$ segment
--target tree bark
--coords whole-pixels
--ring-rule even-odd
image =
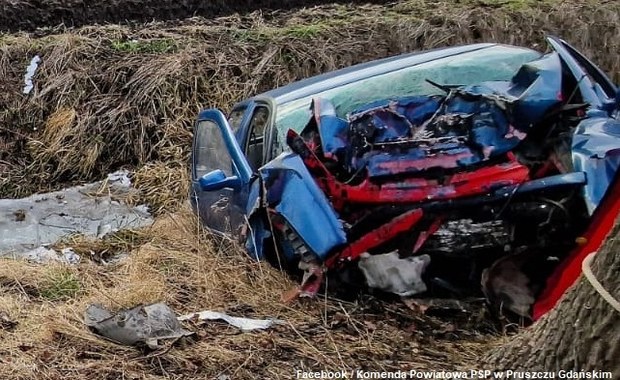
[[[564,370],[585,371],[612,371],[614,379],[620,379],[620,314],[606,301],[600,295],[582,274],[575,285],[565,294],[556,307],[544,316],[531,327],[504,345],[489,353],[482,361],[484,367],[488,369],[522,371],[556,371]],[[616,299],[620,299],[620,223],[616,220],[616,225],[592,261],[592,272],[607,291]]]

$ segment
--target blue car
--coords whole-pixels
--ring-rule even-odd
[[[253,258],[298,272],[302,279],[295,295],[315,295],[328,276],[336,291],[369,288],[406,297],[423,295],[454,297],[484,294],[490,302],[527,317],[549,274],[573,250],[614,180],[620,164],[619,89],[602,70],[565,41],[548,36],[549,52],[543,53],[523,47],[489,43],[444,48],[381,59],[309,78],[255,96],[234,105],[228,117],[215,108],[199,113],[194,132],[190,202],[205,226],[213,231],[237,239]]]

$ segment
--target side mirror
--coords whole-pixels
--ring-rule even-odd
[[[212,191],[219,190],[225,188],[231,188],[235,190],[240,189],[242,184],[240,179],[236,176],[227,177],[225,173],[220,169],[216,169],[202,176],[199,180],[200,187],[204,191]]]

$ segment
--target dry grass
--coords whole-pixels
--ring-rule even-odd
[[[31,34],[0,35],[0,180],[0,197],[14,197],[99,178],[120,167],[139,168],[148,163],[148,170],[155,170],[173,181],[168,188],[181,181],[187,163],[193,120],[199,110],[208,107],[228,108],[237,100],[300,78],[367,60],[409,51],[477,41],[497,41],[541,48],[543,35],[548,32],[560,35],[576,45],[619,79],[620,3],[616,2],[504,1],[430,1],[407,0],[384,6],[325,6],[289,12],[260,12],[211,20],[195,19],[171,23],[154,23],[137,27],[119,26],[86,27],[73,30],[54,29]],[[36,53],[43,58],[34,79],[35,89],[28,97],[21,92],[25,66]],[[179,206],[159,200],[156,209]],[[180,187],[177,196],[185,196],[184,189]]]
[[[141,194],[128,196],[131,202],[147,201],[159,215],[155,227],[142,231],[126,231],[95,241],[73,236],[57,246],[74,248],[84,259],[77,267],[32,265],[24,262],[3,260],[0,269],[0,379],[94,379],[215,378],[222,373],[237,378],[292,378],[296,369],[448,369],[473,367],[488,338],[477,333],[479,318],[449,323],[404,311],[396,305],[365,298],[353,303],[317,299],[292,306],[280,303],[280,294],[294,284],[287,276],[266,265],[253,263],[232,246],[212,243],[188,210],[165,214],[180,207],[187,198],[187,168],[193,118],[201,108],[217,106],[227,109],[234,101],[296,79],[367,60],[408,51],[476,41],[497,41],[540,47],[544,32],[559,34],[583,50],[619,79],[620,3],[507,1],[504,7],[491,0],[454,2],[407,0],[387,6],[329,6],[291,12],[260,13],[209,20],[197,19],[172,23],[154,23],[137,27],[106,26],[28,34],[0,35],[0,197],[16,196],[96,179],[120,167],[134,168],[133,180]],[[81,323],[82,312],[90,302],[101,302],[114,309],[163,300],[179,313],[215,308],[246,317],[275,317],[289,322],[270,331],[242,334],[219,323],[190,327],[198,332],[198,340],[177,345],[166,351],[150,353],[109,343],[93,335]],[[24,68],[36,53],[43,61],[34,79],[35,88],[29,96],[21,94]],[[118,263],[104,264],[121,253],[125,258]],[[13,328],[3,322],[3,315],[19,324]]]
[[[19,324],[12,329],[0,331],[0,379],[96,379],[215,378],[222,373],[235,378],[292,378],[296,369],[372,369],[377,370],[416,369],[450,369],[471,367],[478,354],[486,348],[484,336],[475,332],[474,320],[453,324],[414,314],[395,305],[370,300],[347,303],[331,300],[315,300],[289,305],[280,302],[281,292],[294,284],[287,276],[268,266],[251,261],[227,244],[214,245],[187,209],[160,218],[152,228],[141,232],[138,240],[125,236],[131,254],[117,264],[103,265],[87,259],[87,241],[74,240],[66,243],[84,255],[84,260],[76,267],[57,265],[40,266],[19,261],[3,260],[0,269],[0,311]],[[221,323],[188,327],[199,334],[195,340],[182,342],[166,350],[147,353],[135,348],[117,345],[94,336],[81,322],[82,313],[90,302],[100,302],[114,309],[159,301],[166,302],[179,314],[208,309],[227,311],[234,315],[259,318],[272,317],[285,320],[286,324],[264,332],[242,333]],[[110,240],[91,243],[89,250],[107,244],[109,251],[122,252],[124,247]]]

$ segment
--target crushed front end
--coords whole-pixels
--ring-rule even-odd
[[[374,102],[347,114],[346,118],[338,117],[335,107],[326,99],[314,99],[311,108],[312,116],[301,133],[289,130],[286,141],[291,150],[261,169],[261,208],[268,216],[261,219],[261,230],[270,230],[277,259],[302,270],[304,279],[296,294],[315,295],[327,275],[340,290],[366,286],[405,297],[424,294],[453,297],[484,294],[491,303],[522,316],[528,316],[550,273],[578,242],[599,199],[591,195],[594,184],[588,184],[587,169],[575,170],[575,161],[581,167],[593,167],[591,162],[575,153],[575,142],[585,139],[583,129],[591,124],[589,104],[575,101],[568,92],[559,55],[551,53],[522,66],[511,81],[493,81],[470,86],[451,86],[429,82],[444,91],[443,95],[405,97]],[[618,167],[618,140],[607,140],[604,163],[607,176],[613,178]],[[593,192],[605,192],[605,185]]]

